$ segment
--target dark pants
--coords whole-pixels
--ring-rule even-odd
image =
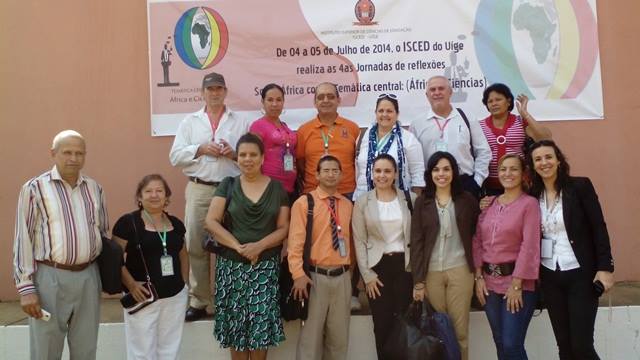
[[[523,308],[514,314],[507,310],[507,301],[504,297],[504,294],[500,294],[490,291],[489,295],[486,299],[485,312],[491,328],[499,360],[524,360],[528,359],[524,345],[527,330],[535,308],[537,298],[537,294],[532,291],[522,291],[523,304]]]
[[[403,252],[391,255],[383,255],[379,263],[371,269],[378,274],[378,278],[384,286],[379,288],[381,295],[375,299],[368,298],[373,319],[377,353],[380,360],[385,359],[382,350],[392,328],[394,319],[397,314],[404,314],[412,300],[412,278],[411,273],[405,271],[405,262]]]
[[[598,299],[593,288],[591,272],[586,273],[582,268],[565,271],[552,271],[541,265],[541,285],[545,301],[558,347],[560,360],[584,360],[599,359],[594,347],[594,328],[596,315],[598,307]]]

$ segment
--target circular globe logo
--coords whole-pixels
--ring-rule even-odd
[[[490,83],[502,82],[511,87],[514,92],[522,92],[533,98],[560,99],[574,99],[585,89],[595,69],[598,54],[597,25],[593,11],[587,2],[553,2],[541,0],[518,0],[506,2],[490,0],[480,0],[476,16],[474,31],[475,39],[474,43],[480,66]]]
[[[227,26],[220,14],[211,8],[205,7],[193,7],[183,13],[176,24],[174,34],[175,43],[178,54],[185,64],[195,69],[201,70],[209,68],[215,65],[222,60],[227,50],[229,43],[229,36]]]

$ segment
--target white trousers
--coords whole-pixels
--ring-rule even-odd
[[[127,349],[127,359],[132,360],[172,360],[177,359],[182,337],[184,322],[184,313],[187,307],[188,295],[187,286],[173,297],[160,299],[131,316],[125,309],[124,314],[125,334]]]

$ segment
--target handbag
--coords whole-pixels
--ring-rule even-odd
[[[442,342],[444,347],[445,353],[442,359],[449,360],[461,360],[461,352],[453,324],[448,314],[436,311],[428,301],[423,301],[422,303],[423,311],[421,315],[421,327],[426,331],[435,334]]]
[[[147,290],[150,295],[144,300],[138,303],[130,292],[125,294],[120,300],[121,304],[127,311],[131,315],[141,310],[145,307],[158,300],[158,294],[151,280],[148,269],[141,246],[141,244],[136,225],[135,224],[135,219],[133,214],[131,214],[131,218],[134,229],[136,242],[137,242],[136,246],[139,252],[145,271],[146,277],[146,281],[143,285]]]
[[[425,329],[421,324],[421,320],[426,310],[417,302],[413,302],[404,314],[397,315],[390,334],[383,347],[383,353],[386,357],[394,359],[427,360],[441,360],[445,358],[445,350],[442,342],[431,329]]]
[[[102,291],[111,295],[117,294],[122,292],[121,268],[123,265],[123,250],[121,246],[113,240],[103,235],[102,238],[102,250],[97,259],[100,275],[102,287]]]
[[[292,276],[289,270],[288,262],[288,258],[285,257],[281,264],[279,281],[280,299],[280,306],[281,316],[287,321],[300,319],[304,322],[308,316],[309,299],[298,300],[293,297],[293,281]],[[308,203],[306,233],[303,254],[303,268],[307,276],[311,276],[309,271],[310,263],[311,237],[313,226],[313,217],[314,201],[312,195],[308,193],[306,195]],[[311,285],[307,285],[307,292],[309,293]]]
[[[225,229],[230,230],[231,228],[231,218],[228,211],[229,206],[231,201],[233,186],[235,181],[235,177],[230,177],[230,182],[227,189],[228,189],[227,193],[225,197],[225,203],[222,221],[222,224]],[[203,249],[211,253],[219,255],[224,251],[225,247],[218,242],[213,236],[212,234],[208,234],[203,240],[202,245]]]

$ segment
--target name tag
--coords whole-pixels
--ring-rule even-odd
[[[161,266],[161,270],[162,276],[170,276],[174,275],[173,261],[172,256],[168,255],[163,255],[165,256],[161,256],[160,260]]]
[[[347,255],[346,246],[344,238],[341,235],[338,239],[338,250],[341,257],[346,257]]]
[[[294,170],[294,161],[293,156],[291,153],[287,152],[283,157],[283,163],[284,171],[289,172],[290,172]]]
[[[551,239],[547,239],[543,238],[541,242],[541,257],[544,258],[550,259],[553,255],[553,251],[554,241]]]
[[[435,149],[436,151],[440,151],[447,152],[447,143],[441,139],[440,139],[436,141],[435,145]]]

